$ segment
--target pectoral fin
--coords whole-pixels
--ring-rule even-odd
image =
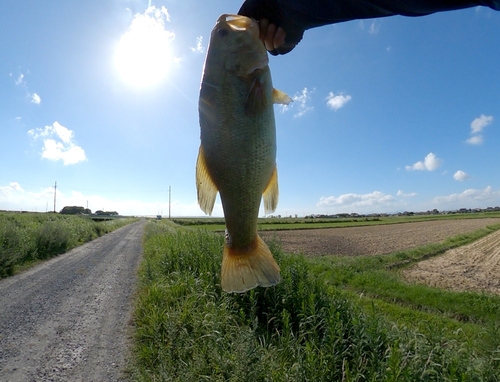
[[[260,76],[254,74],[247,96],[245,108],[246,114],[252,116],[261,113],[266,107],[268,100],[265,93],[265,84],[261,80]]]
[[[214,205],[216,197],[218,190],[213,181],[207,169],[203,147],[201,145],[200,147],[196,167],[196,181],[198,201],[200,207],[206,214],[211,215]]]
[[[268,184],[263,194],[265,214],[274,212],[276,208],[278,203],[279,194],[278,181],[277,172],[277,168],[275,165],[272,175]]]
[[[287,105],[293,101],[287,94],[279,90],[275,89],[273,89],[273,103],[276,104],[282,104]]]

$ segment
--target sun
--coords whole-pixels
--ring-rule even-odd
[[[174,34],[164,29],[164,19],[168,19],[168,15],[165,8],[157,9],[154,7],[149,7],[144,14],[139,14],[135,16],[129,29],[121,38],[116,48],[115,57],[115,62],[116,68],[120,76],[123,80],[131,85],[139,87],[149,87],[158,83],[165,78],[169,70],[169,66],[172,61],[170,50],[171,41],[173,40]]]

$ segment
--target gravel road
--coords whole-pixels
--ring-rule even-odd
[[[145,220],[126,226],[20,274],[0,281],[0,382],[27,381],[125,381],[124,371],[128,355],[128,346],[131,330],[132,296],[135,290],[138,266],[142,256],[142,235]]]

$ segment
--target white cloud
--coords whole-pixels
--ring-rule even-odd
[[[368,33],[371,34],[376,34],[378,33],[380,29],[380,25],[377,25],[375,21],[372,21],[368,29]],[[360,30],[364,31],[365,29],[365,21],[363,20],[361,20],[358,22],[358,26]]]
[[[370,34],[378,34],[378,33],[380,29],[380,25],[376,25],[375,21],[373,21],[370,26],[369,31]]]
[[[82,148],[73,144],[65,145],[52,139],[44,139],[44,146],[42,150],[42,158],[43,158],[55,161],[62,160],[65,165],[75,164],[86,160],[85,152]]]
[[[470,175],[461,170],[458,170],[453,176],[454,179],[458,181],[462,181],[466,180],[470,178]]]
[[[484,128],[492,123],[493,119],[493,117],[482,114],[480,117],[476,118],[472,121],[470,126],[471,128],[471,134],[475,134],[481,132]]]
[[[38,105],[41,103],[41,97],[36,93],[31,94],[29,90],[25,79],[25,76],[22,72],[15,80],[14,78],[14,83],[18,86],[23,87],[26,92],[26,98],[30,100],[31,103]],[[12,77],[14,76],[11,72],[8,76]],[[29,75],[29,70],[28,73]]]
[[[397,196],[406,197],[413,197],[417,195],[418,194],[414,192],[412,193],[406,193],[401,190],[399,190],[398,189]]]
[[[295,94],[292,98],[294,102],[288,105],[278,105],[283,113],[295,107],[299,110],[292,116],[296,117],[300,117],[308,112],[313,110],[313,106],[308,106],[308,104],[311,99],[311,95],[315,90],[308,90],[306,86],[302,91]]]
[[[35,93],[32,94],[31,102],[35,104],[39,104],[41,103],[41,99],[39,95]]]
[[[84,150],[74,142],[73,135],[74,137],[73,131],[66,128],[56,121],[52,126],[47,126],[43,129],[33,129],[28,131],[28,134],[35,140],[43,136],[44,140],[44,145],[42,149],[41,156],[43,158],[55,161],[62,160],[65,165],[75,164],[87,160]]]
[[[363,207],[368,206],[387,205],[391,205],[394,200],[393,196],[385,194],[379,191],[375,191],[367,194],[358,194],[350,193],[341,195],[337,197],[333,196],[325,197],[321,197],[317,205],[318,206],[328,206],[351,207]]]
[[[475,135],[470,138],[466,140],[466,143],[473,145],[481,145],[483,142],[483,136],[481,135]]]
[[[24,79],[24,75],[21,73],[15,81],[15,84],[18,85],[23,85],[25,84]]]
[[[456,209],[465,207],[466,208],[471,208],[492,206],[496,206],[500,204],[500,191],[493,191],[492,187],[488,185],[484,190],[474,189],[469,189],[465,190],[461,193],[456,193],[445,196],[441,196],[433,198],[433,203],[440,205],[443,208]]]
[[[45,137],[55,135],[65,143],[70,143],[73,137],[73,132],[60,124],[59,122],[55,121],[52,126],[47,126],[43,129],[34,129],[27,131],[35,140],[39,137]]]
[[[200,53],[204,53],[205,51],[205,49],[202,44],[203,40],[203,38],[204,37],[200,36],[195,40],[197,40],[196,47],[192,47],[190,48],[192,52]]]
[[[430,153],[425,157],[424,161],[419,161],[412,165],[408,165],[406,166],[406,170],[410,171],[411,170],[422,170],[433,171],[437,169],[441,164],[442,160],[437,157],[434,153]]]
[[[353,98],[349,95],[345,95],[342,93],[336,95],[332,92],[329,92],[328,96],[326,97],[327,101],[327,106],[331,108],[331,109],[335,111],[343,107],[348,102]]]
[[[0,198],[4,198],[9,197],[13,194],[17,192],[20,193],[24,193],[24,191],[18,182],[12,182],[7,186],[0,186]]]

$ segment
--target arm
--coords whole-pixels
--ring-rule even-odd
[[[266,42],[266,46],[271,54],[285,54],[292,50],[300,41],[305,30],[329,24],[337,23],[351,20],[384,17],[395,15],[412,16],[422,16],[431,14],[436,12],[454,10],[478,6],[487,6],[493,9],[500,10],[500,0],[408,0],[404,1],[388,0],[245,0],[238,13],[259,20],[263,20],[267,29],[268,24],[274,28],[273,32],[281,29],[283,36],[279,36],[278,41],[282,41],[284,36],[284,43],[273,51]],[[280,45],[275,43],[274,46]]]

